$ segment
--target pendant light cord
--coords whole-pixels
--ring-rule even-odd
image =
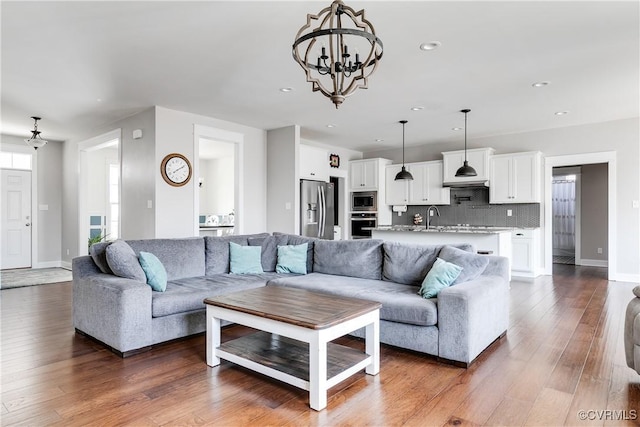
[[[405,164],[405,123],[402,123],[403,131],[403,168]]]
[[[465,112],[465,123],[464,127],[465,133],[465,163],[467,160],[467,112]]]

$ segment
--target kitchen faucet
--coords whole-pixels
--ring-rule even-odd
[[[430,206],[429,206],[426,212],[426,229],[429,229],[430,227],[430,218],[431,210],[434,209],[437,216],[440,216],[440,213],[438,208],[434,205]]]

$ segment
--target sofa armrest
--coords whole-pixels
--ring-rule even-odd
[[[636,297],[629,302],[626,309],[624,332],[625,357],[628,366],[640,374],[640,297]]]
[[[509,318],[509,282],[498,276],[487,276],[483,275],[474,280],[449,287],[442,290],[438,296],[439,357],[468,364],[489,345],[507,330]]]
[[[108,274],[102,273],[89,256],[82,256],[73,259],[72,263],[73,279],[73,322],[75,328],[123,353],[151,345],[152,297],[151,288],[145,283]]]

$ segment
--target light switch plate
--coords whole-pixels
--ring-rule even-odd
[[[511,209],[507,209],[507,216],[510,217],[512,216],[512,211]]]

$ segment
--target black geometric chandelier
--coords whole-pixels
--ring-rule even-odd
[[[30,138],[24,139],[25,143],[32,147],[36,150],[46,145],[48,141],[45,140],[40,137],[40,131],[38,131],[38,120],[42,119],[39,117],[33,116],[30,118],[34,119],[34,130],[31,131],[32,134]]]
[[[337,108],[358,88],[367,89],[368,77],[374,73],[383,54],[383,43],[376,35],[372,24],[366,19],[364,10],[356,11],[339,0],[335,0],[330,6],[323,9],[316,15],[307,14],[307,23],[297,32],[293,46],[293,57],[305,71],[307,81],[312,83],[313,92],[319,91],[333,102]]]

